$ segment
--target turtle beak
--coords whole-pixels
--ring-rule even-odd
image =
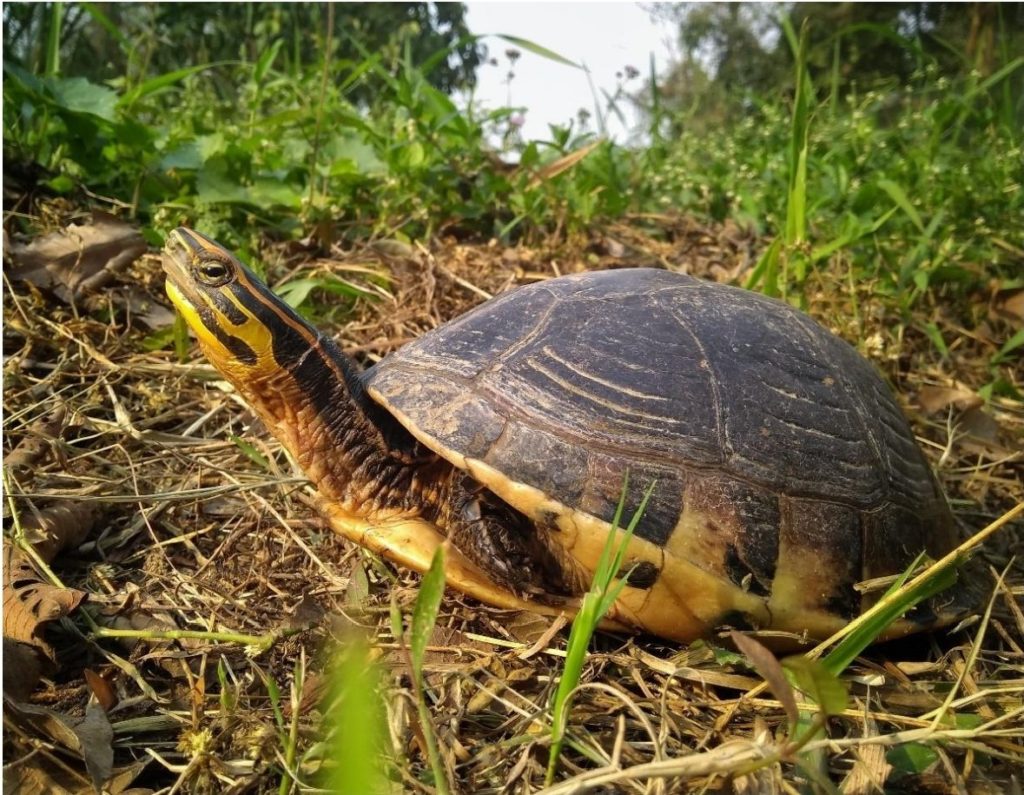
[[[213,241],[188,228],[180,227],[173,230],[168,236],[163,250],[162,265],[166,275],[165,291],[174,304],[181,310],[196,299],[196,287],[192,274],[192,267],[202,253],[220,247]]]

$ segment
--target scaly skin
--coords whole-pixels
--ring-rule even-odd
[[[421,517],[438,528],[467,558],[481,568],[497,585],[523,597],[542,598],[568,593],[559,563],[543,541],[548,536],[457,468],[420,444],[366,395],[354,366],[332,340],[322,336],[269,292],[255,277],[218,244],[187,229],[173,231],[165,251],[168,295],[194,331],[208,360],[229,380],[306,473],[325,502],[355,516],[389,521],[397,517]]]

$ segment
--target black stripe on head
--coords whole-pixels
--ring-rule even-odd
[[[247,315],[226,295],[220,289],[211,289],[206,292],[218,311],[220,311],[233,325],[240,326],[245,323],[248,319]]]
[[[243,340],[228,333],[212,310],[207,305],[196,303],[194,307],[204,325],[216,338],[236,359],[244,364],[251,366],[256,364],[258,358],[256,352]],[[207,295],[217,295],[224,298],[211,290]],[[237,306],[233,308],[238,312]]]
[[[308,395],[315,409],[321,416],[330,418],[338,414],[337,401],[352,399],[365,409],[367,401],[364,388],[355,371],[332,342],[315,330],[247,269],[243,269],[229,288],[237,301],[260,323],[270,330],[273,357],[280,367],[290,373],[304,393]],[[332,386],[343,380],[349,396],[341,394]]]

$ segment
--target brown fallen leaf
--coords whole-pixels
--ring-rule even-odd
[[[139,230],[129,224],[107,213],[93,211],[91,223],[69,225],[66,229],[40,237],[25,245],[12,242],[8,250],[15,267],[10,272],[11,278],[31,283],[41,288],[51,290],[57,297],[66,302],[98,289],[105,285],[142,255],[148,247]]]
[[[37,555],[45,562],[50,563],[63,550],[79,546],[91,532],[99,515],[97,504],[92,502],[79,502],[63,501],[22,518],[21,525],[27,541],[31,543]]]
[[[751,637],[735,631],[730,631],[729,636],[738,649],[764,679],[772,693],[783,707],[789,721],[790,731],[794,730],[799,720],[799,712],[794,691],[786,677],[783,667],[771,651]]]
[[[66,414],[66,407],[60,407],[34,421],[27,429],[24,436],[4,460],[4,468],[13,471],[32,468],[49,448],[51,443],[58,437],[63,427]]]
[[[37,648],[4,636],[3,641],[3,661],[2,670],[3,692],[6,697],[21,700],[27,699],[32,692],[42,673],[42,663]]]
[[[947,387],[937,386],[923,386],[918,393],[918,400],[922,410],[927,414],[935,414],[952,406],[960,410],[965,410],[982,405],[983,400],[972,391],[962,386]]]
[[[995,306],[994,313],[997,316],[1009,321],[1019,327],[1024,326],[1024,289],[1011,294]]]
[[[36,647],[46,658],[53,660],[53,650],[43,637],[44,624],[72,613],[86,597],[86,593],[73,589],[55,586],[41,579],[30,559],[20,550],[5,541],[3,549],[3,636]]]
[[[1004,443],[1002,431],[997,420],[990,414],[980,407],[974,407],[961,414],[957,421],[957,428],[959,432],[958,446],[962,449],[972,452],[995,457],[1002,457],[1010,454],[1012,450],[1010,446]]]
[[[62,777],[59,782],[51,780],[54,765],[43,765],[38,769],[24,765],[16,766],[26,769],[20,774],[25,777],[9,783],[5,775],[5,788],[10,785],[12,793],[25,791],[45,793],[64,792],[84,793],[90,791],[102,793],[113,772],[113,729],[102,707],[93,701],[88,704],[84,718],[76,719],[55,710],[24,702],[5,699],[5,720],[8,712],[16,723],[46,737],[50,741],[80,755],[91,780],[91,786],[73,785]],[[122,790],[130,780],[123,783]]]

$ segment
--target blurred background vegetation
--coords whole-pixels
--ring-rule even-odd
[[[524,141],[514,134],[517,108],[479,108],[472,94],[476,67],[510,43],[470,33],[461,3],[309,4],[6,3],[3,8],[5,209],[29,215],[33,202],[55,196],[115,207],[139,222],[154,245],[170,227],[187,220],[246,252],[258,233],[330,243],[380,237],[425,241],[437,235],[527,244],[584,238],[609,220],[624,219],[652,235],[665,234],[659,219],[678,214],[747,225],[773,241],[750,282],[778,294],[837,257],[854,273],[870,275],[907,307],[932,288],[974,289],[997,277],[1001,286],[1020,286],[1023,255],[1021,131],[1024,127],[1024,5],[1003,3],[665,4],[649,10],[678,22],[681,60],[661,75],[639,63],[627,92],[593,98],[598,110],[611,114],[628,102],[642,109],[644,125],[626,144],[608,141],[578,122],[552,128],[546,140]],[[544,48],[538,41],[512,43],[549,57],[552,76],[572,67]]]

